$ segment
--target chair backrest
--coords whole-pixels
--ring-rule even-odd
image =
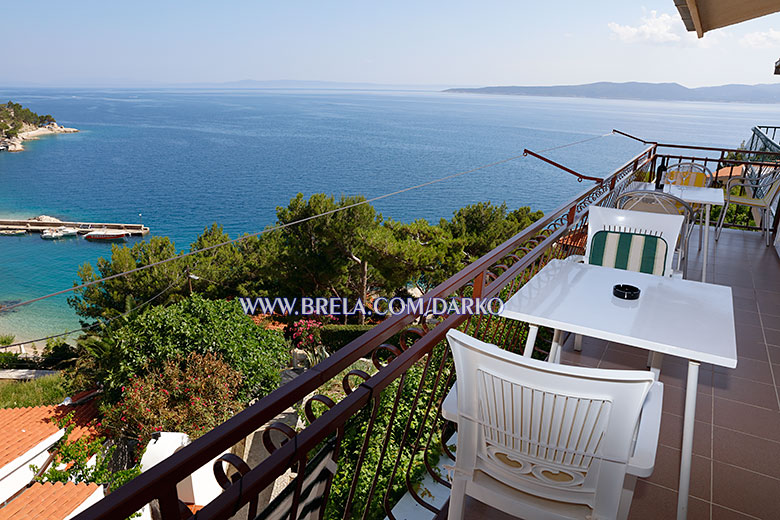
[[[671,184],[701,187],[709,187],[713,179],[713,174],[707,167],[696,163],[688,162],[686,163],[679,163],[669,166],[666,170],[663,180],[663,184]]]
[[[588,236],[586,244],[585,259],[587,263],[666,276],[672,276],[673,252],[684,223],[684,217],[677,215],[651,214],[597,206],[591,206],[589,210],[588,223]]]
[[[608,370],[554,364],[516,355],[453,329],[447,333],[455,364],[458,395],[458,444],[456,467],[463,471],[481,471],[507,485],[533,495],[563,502],[585,504],[593,508],[595,518],[615,517],[604,511],[615,506],[625,478],[627,463],[632,453],[635,434],[644,400],[655,379],[650,371]]]
[[[762,197],[766,201],[767,205],[771,205],[774,200],[777,196],[780,191],[780,177],[777,177],[767,186],[763,192]]]
[[[780,186],[780,168],[776,167],[768,171],[762,171],[764,168],[754,168],[753,165],[747,165],[744,170],[744,177],[756,182],[752,190],[752,197],[758,199],[768,199],[766,202],[770,204],[776,195]]]

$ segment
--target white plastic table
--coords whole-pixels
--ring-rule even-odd
[[[679,198],[689,203],[697,204],[701,204],[705,206],[705,217],[703,245],[703,264],[701,281],[706,282],[710,220],[710,210],[713,205],[722,206],[725,204],[724,194],[722,188],[715,188],[675,185],[665,184],[663,191]]]
[[[658,373],[662,357],[655,354],[668,354],[689,360],[686,390],[677,519],[686,519],[690,479],[696,397],[700,362],[704,362],[729,368],[736,368],[737,358],[732,292],[730,287],[596,266],[565,260],[552,260],[504,304],[501,315],[508,318],[528,322],[531,326],[523,355],[530,356],[539,326],[549,327],[555,330],[550,360],[559,361],[561,330],[643,348],[653,353],[653,370]],[[612,289],[615,284],[631,284],[642,290],[639,299],[632,301],[621,300],[613,296]]]

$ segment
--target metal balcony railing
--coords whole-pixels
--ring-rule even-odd
[[[251,519],[263,506],[257,503],[259,495],[289,469],[294,470],[289,505],[294,512],[289,518],[298,518],[301,508],[319,504],[318,516],[352,518],[392,517],[393,504],[408,490],[422,506],[434,513],[440,511],[415,489],[425,472],[446,485],[446,481],[434,468],[439,454],[449,451],[444,441],[451,432],[440,414],[440,401],[452,385],[454,373],[444,334],[454,326],[510,350],[521,348],[528,326],[487,314],[452,314],[419,325],[419,314],[396,315],[389,318],[320,363],[166,459],[77,516],[78,520],[125,518],[155,500],[163,519],[188,518],[189,512],[178,500],[176,484],[275,418],[280,413],[301,401],[310,424],[299,433],[283,425],[269,425],[263,438],[271,454],[253,469],[232,458],[233,465],[244,469],[231,480],[222,478],[225,491],[196,514],[199,519],[229,518],[245,506]],[[475,297],[508,297],[551,259],[582,252],[589,205],[610,204],[634,179],[649,177],[656,147],[652,145],[622,167],[424,295],[421,299]],[[338,471],[318,487],[318,501],[306,496],[311,466],[320,463],[323,451],[338,464]],[[329,397],[312,395],[324,384],[343,385],[345,397],[335,404]],[[341,379],[340,375],[361,358],[371,358],[378,370],[373,376],[354,369]],[[401,335],[397,346],[387,343],[397,333]]]
[[[772,152],[780,152],[780,144],[777,143],[777,132],[780,127],[774,126],[758,125],[760,126],[753,127],[751,137],[747,145],[747,149],[753,151],[763,152],[767,151]]]
[[[651,170],[657,173],[652,178],[660,187],[664,169],[678,163],[694,163],[705,167],[713,173],[716,187],[724,187],[730,178],[741,176],[746,176],[758,181],[768,176],[780,176],[780,145],[776,151],[767,149],[771,147],[761,145],[767,137],[766,131],[771,131],[773,136],[775,127],[753,127],[753,136],[745,148],[723,148],[650,142],[619,131],[614,132],[656,147],[651,162]],[[780,214],[778,207],[780,200],[773,202],[771,229],[776,233],[780,224]],[[755,230],[761,229],[757,222],[759,217],[755,216],[756,225],[743,224],[726,221],[725,226],[730,227]],[[765,137],[761,139],[756,137],[759,133]]]
[[[426,473],[447,487],[449,483],[435,468],[440,453],[450,454],[446,442],[453,429],[440,415],[441,400],[453,383],[454,372],[444,334],[454,327],[511,351],[521,350],[528,328],[526,324],[488,314],[448,314],[435,321],[421,319],[420,312],[392,316],[320,363],[166,459],[77,516],[77,520],[125,518],[155,500],[163,519],[189,518],[190,514],[177,498],[177,483],[255,432],[291,406],[304,411],[309,424],[297,432],[282,424],[270,424],[262,434],[270,455],[252,469],[234,456],[228,461],[238,470],[229,478],[221,478],[225,491],[196,514],[199,519],[228,519],[244,508],[240,517],[254,518],[264,507],[257,498],[290,469],[293,476],[287,488],[290,518],[298,518],[305,508],[313,508],[315,518],[393,518],[392,507],[407,491],[423,507],[437,515],[441,511],[416,486]],[[635,180],[655,180],[660,167],[676,162],[699,162],[718,172],[750,164],[765,171],[778,165],[780,153],[769,153],[774,162],[745,160],[740,150],[648,143],[650,147],[613,172],[421,297],[425,301],[440,298],[508,298],[550,260],[583,252],[589,205],[610,205]],[[322,385],[343,386],[343,397],[338,402],[317,393]],[[370,358],[378,371],[373,375],[349,368],[361,358]],[[316,475],[330,458],[338,465],[335,474]],[[392,337],[399,337],[398,345],[390,343]]]

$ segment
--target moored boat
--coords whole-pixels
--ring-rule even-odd
[[[5,230],[0,230],[0,236],[21,236],[26,234],[26,230],[22,229],[3,229]]]
[[[62,238],[64,236],[60,230],[53,228],[47,228],[41,232],[41,238],[51,240]]]
[[[87,240],[94,241],[125,241],[127,237],[127,232],[123,231],[114,231],[102,229],[98,229],[100,230],[95,230],[88,233],[83,237]]]
[[[62,234],[63,237],[73,237],[77,236],[78,232],[78,229],[70,227],[62,226],[57,229],[58,232]]]

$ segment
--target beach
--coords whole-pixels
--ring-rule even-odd
[[[24,151],[23,140],[33,140],[45,135],[68,133],[75,133],[80,131],[78,129],[65,127],[61,126],[56,123],[51,123],[43,127],[32,128],[19,133],[18,136],[11,138],[0,138],[0,151],[4,150],[11,152]]]

